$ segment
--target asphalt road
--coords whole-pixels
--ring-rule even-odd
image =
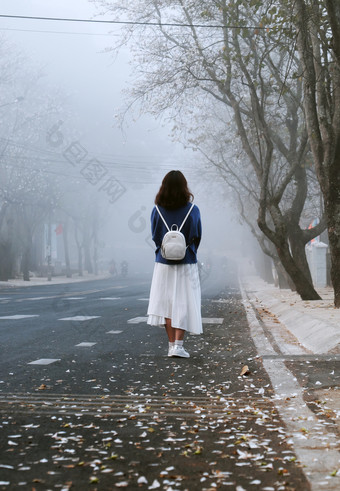
[[[204,319],[204,336],[187,336],[185,345],[191,356],[188,360],[168,358],[166,337],[163,329],[147,326],[145,319],[150,281],[144,278],[119,278],[68,285],[52,285],[0,290],[1,359],[0,364],[0,407],[2,418],[0,438],[0,489],[46,489],[109,490],[124,487],[128,489],[209,490],[218,488],[236,490],[308,490],[309,486],[289,443],[289,436],[272,403],[273,390],[252,341],[237,284],[230,267],[228,276],[223,270],[214,271],[203,282],[202,314]],[[251,370],[245,377],[239,374],[246,363]]]

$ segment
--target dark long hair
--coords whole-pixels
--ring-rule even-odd
[[[173,170],[167,173],[163,179],[162,184],[156,196],[155,200],[155,204],[163,207],[169,209],[175,209],[184,206],[194,198],[193,194],[189,191],[187,182],[184,176],[181,171],[177,170]]]

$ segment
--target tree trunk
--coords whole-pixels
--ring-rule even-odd
[[[271,284],[275,283],[274,282],[274,279],[272,271],[272,262],[270,257],[264,254],[261,254],[261,265],[260,269],[261,275],[263,280]]]
[[[70,263],[69,249],[68,238],[68,220],[67,217],[63,225],[63,238],[64,252],[65,258],[66,274],[67,278],[71,278],[72,277],[72,273]]]
[[[91,275],[93,272],[93,268],[91,259],[90,246],[89,242],[87,240],[84,245],[84,254],[85,268]]]
[[[340,49],[339,45],[340,33],[340,14],[338,1],[326,0],[327,16],[318,2],[308,4],[303,0],[296,0],[294,4],[297,32],[297,46],[303,67],[304,85],[304,106],[310,145],[316,172],[324,198],[325,213],[327,221],[331,262],[331,278],[334,291],[334,304],[336,308],[340,308],[340,154]],[[320,21],[322,17],[323,29],[327,26],[328,32],[326,43],[320,35]]]
[[[75,223],[75,228],[74,228],[76,244],[77,244],[78,254],[78,272],[79,276],[83,276],[83,263],[82,250],[82,246],[79,240],[78,233],[78,227],[76,221]]]
[[[278,279],[278,284],[277,286],[281,289],[289,289],[296,292],[296,288],[294,284],[283,267],[280,261],[279,260],[275,260],[274,262],[277,273]]]
[[[331,272],[330,270],[331,280],[334,291],[334,305],[336,308],[340,308],[340,191],[340,171],[339,167],[340,163],[340,140],[339,138],[336,153],[336,158],[334,158],[334,163],[331,167],[330,177],[332,184],[329,188],[328,195],[325,200],[325,211],[327,218],[328,231],[331,262]]]
[[[23,277],[24,281],[30,281],[29,273],[30,267],[31,246],[31,244],[30,243],[26,243],[28,244],[25,246],[22,258],[22,267]]]
[[[300,295],[302,300],[321,300],[321,298],[314,288],[311,282],[307,278],[303,272],[298,268],[293,258],[292,257],[287,244],[283,243],[281,247],[277,249],[278,254],[282,264],[294,283],[296,288],[296,292]]]
[[[78,246],[78,272],[79,276],[83,276],[83,262],[82,247],[80,246]]]
[[[313,282],[309,266],[306,255],[305,243],[298,232],[296,233],[290,234],[290,239],[291,253],[295,263],[300,270],[304,272],[304,275],[309,283],[313,285]]]
[[[3,241],[5,242],[0,243],[0,281],[6,281],[10,278],[11,272],[11,263],[10,259],[11,251],[11,246],[9,242],[7,241]]]

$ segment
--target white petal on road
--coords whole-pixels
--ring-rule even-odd
[[[147,479],[143,476],[142,476],[138,478],[137,483],[140,484],[146,484],[148,483]]]
[[[160,487],[161,486],[159,482],[155,479],[152,484],[152,485],[147,488],[149,489],[155,489]]]

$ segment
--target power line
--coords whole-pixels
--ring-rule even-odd
[[[60,31],[42,30],[28,29],[8,28],[0,27],[0,31],[4,31],[25,32],[39,33],[56,34],[62,34],[81,35],[98,36],[102,36],[119,37],[119,35],[118,34],[108,33],[94,33],[86,32],[64,31]]]
[[[241,29],[265,29],[268,27],[260,26],[234,25],[208,24],[171,23],[155,22],[128,21],[116,20],[103,20],[95,19],[73,18],[50,17],[38,16],[11,15],[5,14],[0,14],[0,18],[22,19],[27,20],[32,20],[72,22],[102,24],[127,25],[132,25],[166,27],[184,27],[207,28],[218,28]]]
[[[154,170],[154,166],[157,165],[157,168],[167,167],[170,165],[178,163],[178,157],[175,155],[170,157],[170,161],[164,161],[160,162],[164,156],[163,154],[146,155],[142,157],[139,155],[102,153],[94,151],[85,156],[89,159],[96,158],[104,165],[111,165],[134,169],[138,166],[143,166],[140,168],[147,170],[149,169]],[[63,158],[63,152],[59,152],[45,148],[32,144],[22,143],[6,138],[0,137],[0,140],[9,145],[23,150],[32,152],[32,155],[5,155],[2,159],[9,158],[33,159],[44,162],[52,161],[57,163],[66,162],[65,158]],[[189,158],[180,160],[184,164],[190,164],[194,161]],[[47,154],[45,158],[40,157],[43,153]],[[84,158],[83,164],[85,164],[86,159]]]

